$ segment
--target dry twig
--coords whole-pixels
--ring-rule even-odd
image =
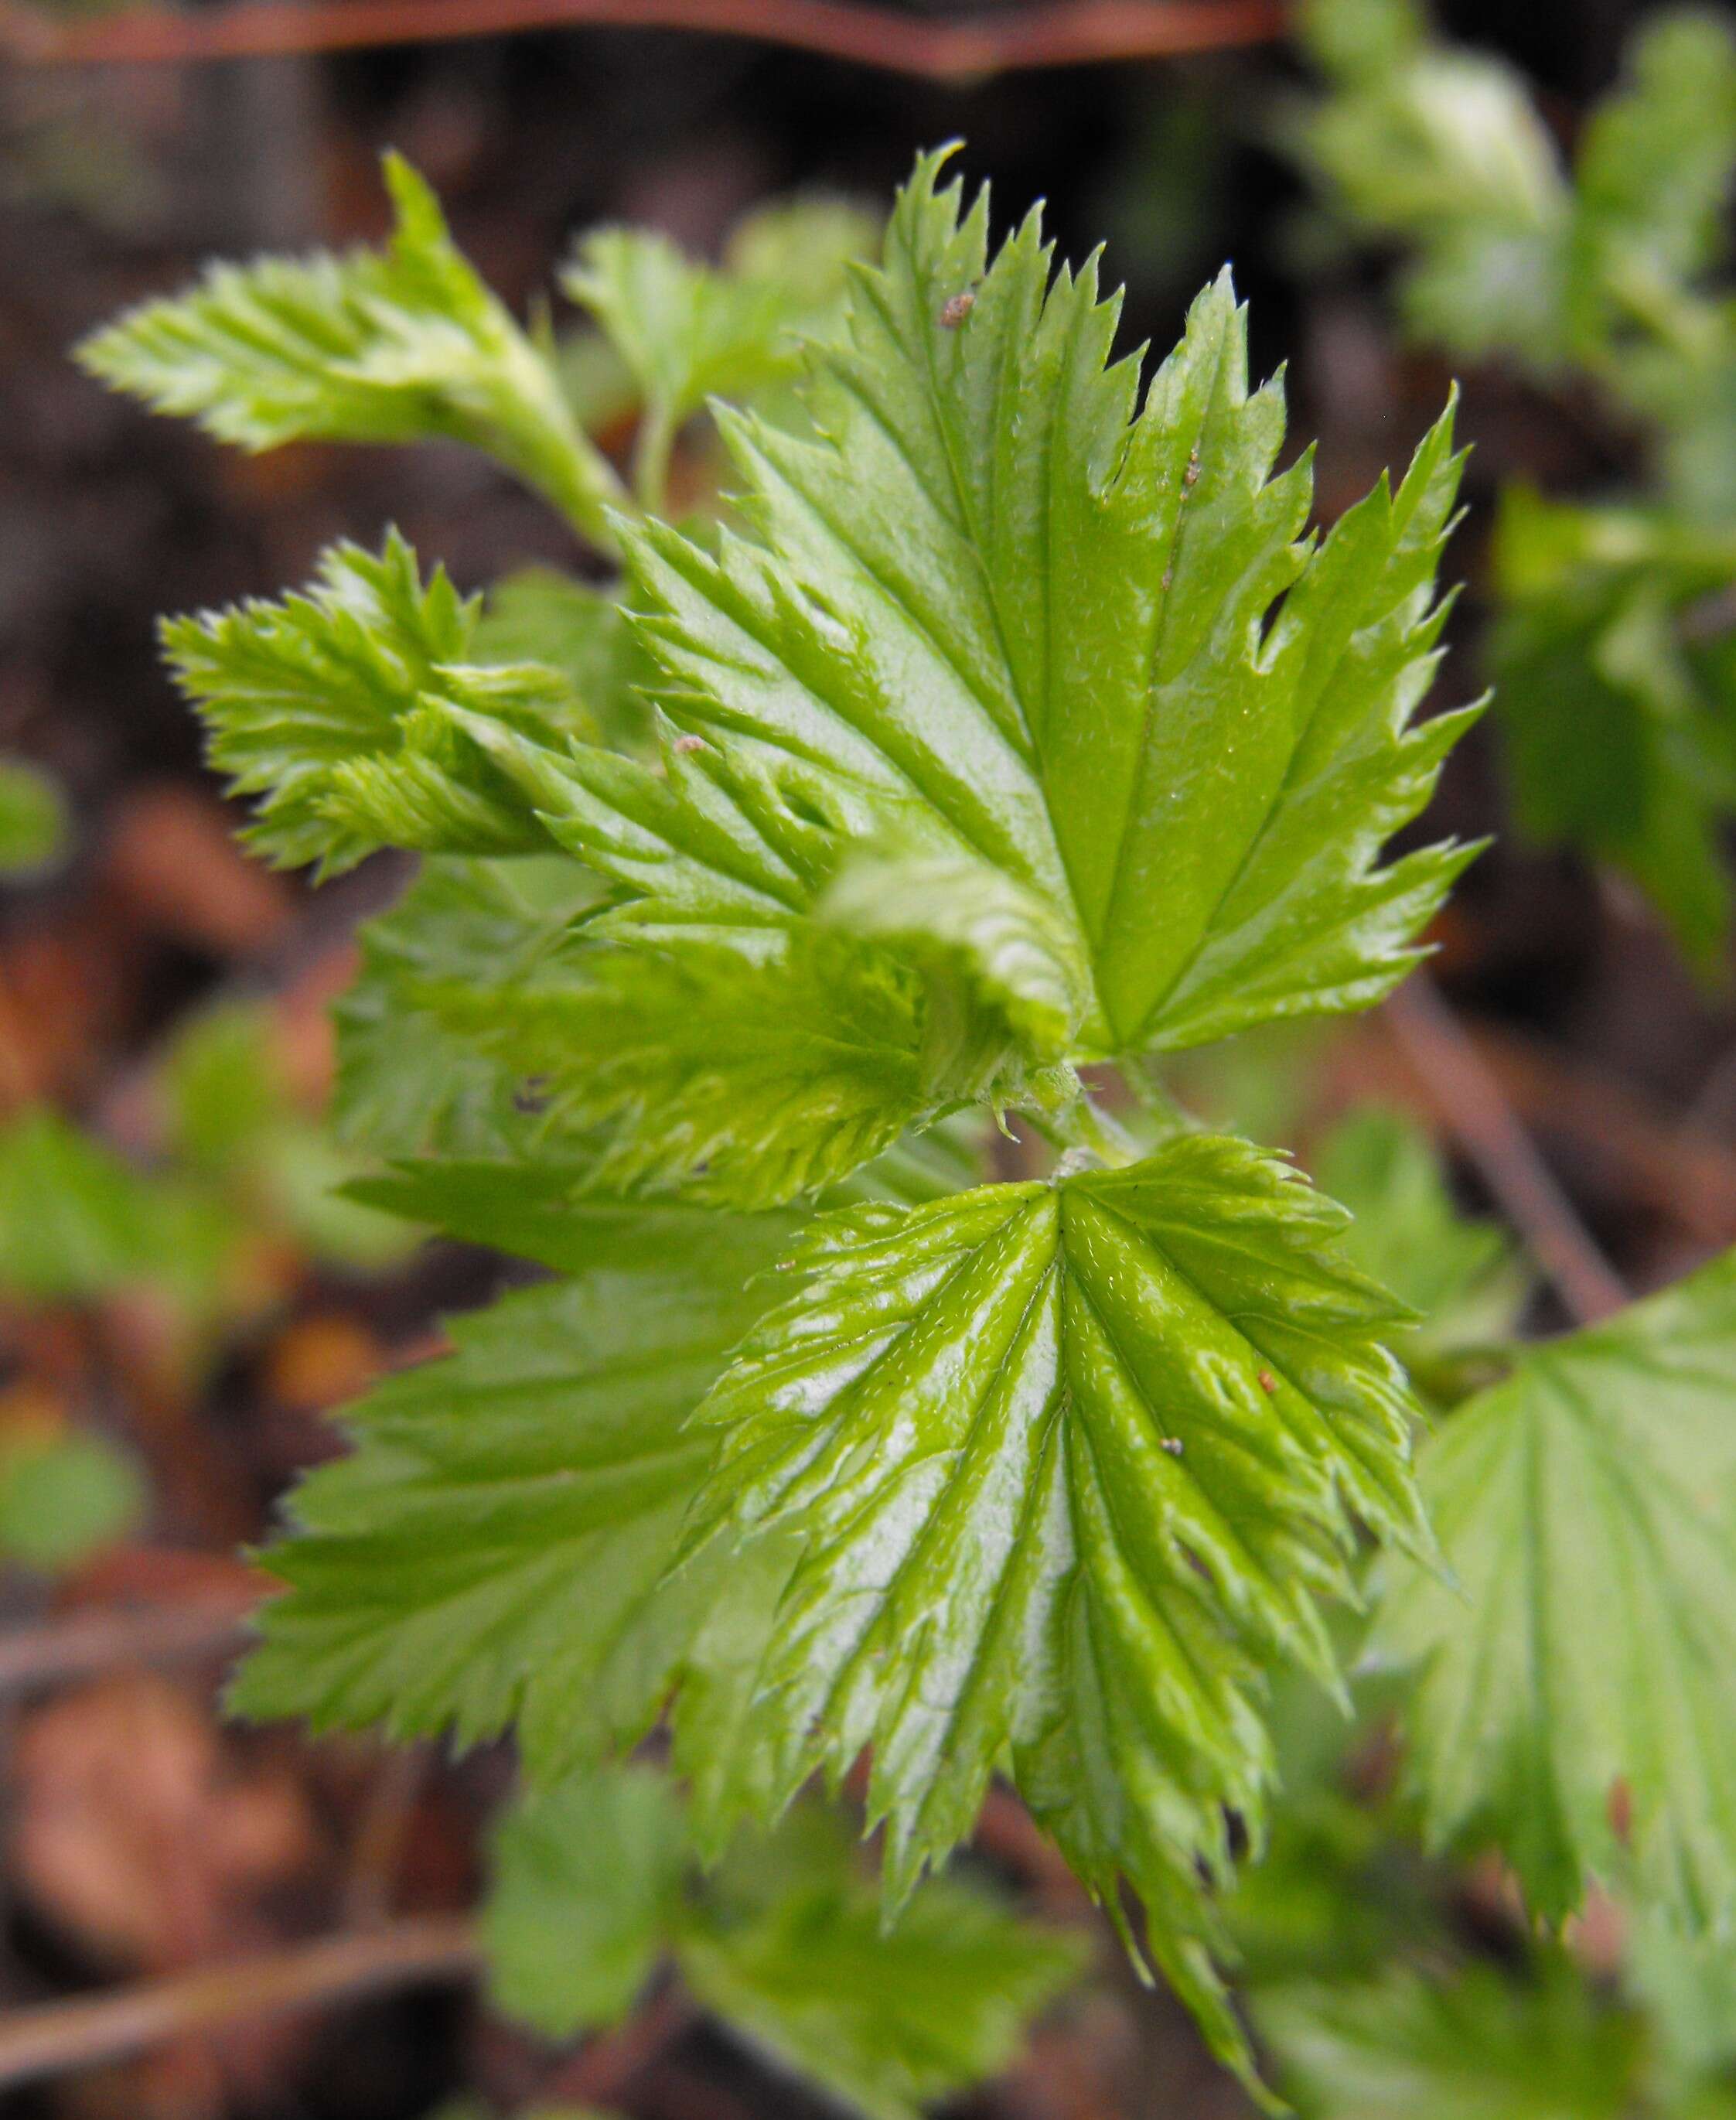
[[[0,1697],[77,1681],[133,1664],[192,1661],[231,1654],[247,1639],[246,1611],[239,1606],[201,1604],[128,1610],[74,1611],[0,1635]]]
[[[1602,1254],[1539,1151],[1474,1043],[1425,974],[1418,972],[1386,1004],[1385,1019],[1444,1121],[1576,1322],[1589,1323],[1611,1314],[1628,1302],[1628,1292]]]
[[[123,2060],[150,2048],[261,2015],[353,2000],[417,1983],[467,1979],[481,1962],[473,1926],[462,1917],[408,1920],[359,1935],[338,1937],[131,1987],[113,1994],[13,2011],[0,2017],[0,2087]]]
[[[0,6],[0,49],[17,63],[35,66],[172,63],[354,49],[587,26],[691,31],[787,47],[915,77],[963,85],[1015,71],[1174,55],[1274,41],[1285,31],[1282,0],[1072,0],[941,21],[850,0],[240,0],[201,12],[146,6],[91,21],[40,12],[15,2]]]

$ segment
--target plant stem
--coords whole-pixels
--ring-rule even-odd
[[[1139,1160],[1144,1151],[1140,1144],[1081,1085],[1075,1099],[1046,1110],[1021,1106],[1021,1113],[1050,1144],[1060,1150],[1086,1149],[1108,1169],[1122,1168]]]
[[[640,507],[646,514],[661,515],[665,511],[668,473],[676,429],[667,407],[648,402],[642,415],[634,449],[633,473],[634,494]]]
[[[472,1926],[460,1917],[424,1918],[145,1983],[104,1996],[14,2010],[0,2017],[0,2086],[120,2061],[149,2048],[246,2019],[359,1997],[421,1982],[467,1979],[479,1967],[481,1954]]]
[[[1275,41],[1286,33],[1281,0],[1075,0],[940,20],[846,0],[252,0],[198,12],[151,5],[71,24],[43,7],[0,3],[0,49],[17,64],[178,63],[264,53],[353,49],[601,23],[642,30],[684,30],[787,46],[917,78],[968,84],[1011,71],[1167,56]]]
[[[1437,1104],[1441,1116],[1577,1323],[1591,1323],[1614,1313],[1629,1301],[1629,1292],[1598,1248],[1474,1045],[1427,975],[1418,971],[1386,1004],[1384,1020]]]

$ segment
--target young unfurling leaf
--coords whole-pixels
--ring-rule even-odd
[[[798,200],[754,214],[734,232],[720,267],[694,262],[664,235],[628,228],[604,228],[587,234],[561,279],[564,292],[592,314],[623,362],[643,402],[637,467],[641,498],[652,504],[660,500],[670,448],[677,430],[713,396],[736,401],[755,396],[798,371],[805,341],[834,322],[847,262],[870,254],[879,230],[873,217],[839,201]]]
[[[547,497],[592,542],[612,550],[608,510],[625,497],[608,463],[580,431],[546,352],[522,331],[453,245],[437,201],[422,179],[397,156],[388,156],[384,170],[397,218],[387,249],[214,265],[188,293],[142,305],[85,342],[79,356],[91,373],[163,412],[197,419],[216,438],[258,452],[303,437],[383,444],[438,439],[463,442],[491,454]]]
[[[331,547],[309,593],[169,621],[162,628],[165,653],[181,687],[207,721],[210,763],[230,776],[232,793],[261,797],[246,837],[279,864],[318,863],[324,874],[343,871],[384,844],[440,853],[513,853],[545,848],[548,840],[515,788],[465,731],[465,715],[480,715],[550,742],[590,726],[555,672],[538,667],[470,664],[479,607],[460,597],[440,568],[423,584],[414,552],[392,532],[378,558],[349,543]]]

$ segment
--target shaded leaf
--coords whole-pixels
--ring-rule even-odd
[[[498,861],[430,860],[396,905],[361,928],[361,971],[336,1007],[339,1062],[334,1117],[345,1141],[384,1157],[433,1152],[476,1156],[520,1151],[536,1133],[508,1067],[446,1025],[429,1005],[427,988],[438,978],[502,991],[525,977],[565,938],[599,896],[597,878],[564,856]]]
[[[1256,2022],[1285,2063],[1283,2075],[1304,2114],[1324,2120],[1387,2120],[1405,2113],[1435,2120],[1618,2120],[1633,2111],[1643,2050],[1642,2028],[1633,2017],[1602,2005],[1574,1968],[1552,1960],[1529,1983],[1515,1982],[1490,1967],[1471,1967],[1448,1984],[1396,1969],[1365,1987],[1279,1988],[1256,2000]]]
[[[1729,1419],[1729,1379],[1736,1349],[1736,1253],[1603,1324],[1524,1353],[1510,1379],[1470,1401],[1427,1446],[1418,1469],[1423,1493],[1457,1587],[1390,1561],[1371,1648],[1381,1658],[1419,1668],[1409,1719],[1413,1773],[1435,1839],[1488,1836],[1498,1843],[1540,1914],[1556,1920],[1579,1904],[1588,1877],[1630,1881],[1689,1927],[1727,1924],[1736,1913],[1736,1759],[1728,1741],[1736,1693],[1736,1425]]]
[[[677,1964],[699,1999],[754,2044],[873,2120],[913,2120],[922,2109],[1005,2067],[1018,2053],[1028,2019],[1079,1974],[1084,1954],[1074,1940],[1019,1919],[983,1891],[949,1881],[929,1881],[917,1894],[895,1928],[884,1929],[873,1887],[853,1873],[852,1850],[838,1822],[808,1806],[764,1848],[756,1840],[741,1848],[677,1941]]]
[[[1409,1360],[1492,1346],[1512,1337],[1529,1291],[1529,1276],[1499,1226],[1462,1216],[1453,1199],[1439,1155],[1426,1133],[1398,1112],[1368,1106],[1349,1113],[1325,1139],[1311,1160],[1320,1185],[1349,1210],[1353,1219],[1344,1237],[1344,1251],[1358,1265],[1392,1291],[1418,1315],[1399,1345]]]
[[[522,1797],[495,1829],[493,1881],[482,1926],[496,2005],[555,2040],[618,2023],[628,2015],[663,1951],[679,1911],[686,1848],[681,1812],[666,1778],[648,1767],[615,1766],[597,1769]]]
[[[538,665],[557,671],[571,688],[576,709],[571,725],[581,728],[588,718],[610,746],[632,751],[649,747],[651,718],[643,698],[654,668],[614,598],[588,583],[549,568],[536,567],[510,574],[491,586],[472,640],[472,652],[478,662]]]
[[[495,987],[432,982],[425,998],[446,1023],[505,1062],[517,1078],[531,1084],[545,1125],[566,1132],[602,1130],[599,1178],[610,1188],[692,1187],[695,1197],[748,1209],[773,1206],[847,1175],[891,1146],[906,1127],[986,1094],[1005,1076],[1006,1025],[999,1013],[937,1006],[931,988],[888,952],[810,923],[768,934],[757,955],[701,938],[657,948],[593,944],[569,951],[504,994]]]
[[[1627,872],[1657,907],[1701,969],[1715,968],[1729,923],[1732,900],[1720,841],[1722,822],[1736,811],[1736,670],[1728,655],[1696,646],[1684,631],[1684,615],[1736,579],[1736,540],[1639,509],[1584,509],[1548,501],[1520,487],[1504,497],[1494,546],[1495,577],[1506,606],[1492,642],[1505,748],[1520,827],[1541,844],[1567,843]]]
[[[450,1732],[460,1744],[491,1737],[514,1722],[530,1764],[543,1778],[644,1731],[667,1689],[716,1582],[702,1577],[674,1596],[658,1588],[710,1448],[685,1418],[765,1298],[750,1282],[780,1248],[786,1227],[714,1218],[705,1236],[670,1258],[599,1231],[599,1250],[581,1280],[525,1291],[451,1326],[456,1354],[390,1379],[343,1415],[355,1453],[304,1477],[291,1499],[290,1533],[269,1549],[267,1565],[289,1588],[262,1613],[262,1642],[241,1667],[231,1698],[246,1714],[304,1716],[318,1727],[381,1725],[398,1736]]]

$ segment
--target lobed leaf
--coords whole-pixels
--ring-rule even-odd
[[[1574,1969],[1550,1961],[1529,1982],[1514,1981],[1491,1966],[1471,1967],[1450,1983],[1397,1969],[1367,1984],[1336,1988],[1319,1984],[1281,1988],[1258,1998],[1254,2009],[1261,2031],[1275,2048],[1302,2112],[1327,2120],[1387,2120],[1399,2113],[1428,2114],[1430,2120],[1614,2120],[1636,2111],[1643,2065],[1642,2027],[1632,2015],[1603,2005]]]
[[[857,274],[842,342],[816,350],[804,435],[744,416],[725,421],[754,536],[723,535],[717,552],[656,525],[632,532],[629,552],[672,718],[728,753],[733,768],[829,783],[832,806],[871,804],[884,825],[973,858],[1045,904],[1091,976],[1078,1047],[1085,1054],[1195,1042],[1271,1016],[1365,1006],[1403,975],[1413,937],[1469,853],[1437,847],[1380,869],[1381,843],[1423,806],[1463,717],[1408,728],[1433,664],[1432,574],[1457,476],[1446,422],[1427,441],[1399,495],[1374,494],[1316,554],[1297,544],[1307,502],[1306,466],[1270,478],[1283,421],[1276,388],[1247,391],[1244,324],[1225,279],[1199,300],[1183,340],[1137,406],[1137,364],[1108,361],[1117,305],[1098,300],[1094,269],[1057,274],[1033,216],[987,262],[986,203],[935,189],[941,157],[927,157],[898,200],[882,272]]]
[[[788,1222],[710,1217],[671,1246],[667,1217],[637,1233],[628,1212],[578,1224],[596,1240],[581,1279],[522,1292],[452,1327],[456,1354],[388,1380],[345,1414],[355,1453],[305,1476],[290,1502],[290,1533],[269,1549],[267,1564],[288,1590],[263,1611],[261,1643],[240,1668],[231,1699],[249,1716],[304,1715],[316,1727],[382,1726],[397,1736],[451,1734],[468,1745],[516,1726],[531,1769],[545,1778],[645,1731],[718,1587],[703,1574],[672,1595],[660,1587],[710,1446],[685,1429],[687,1415],[765,1299],[750,1283],[788,1240]]]
[[[983,1188],[912,1211],[868,1207],[819,1217],[794,1257],[801,1289],[759,1323],[699,1410],[719,1446],[687,1536],[699,1563],[718,1532],[766,1554],[775,1600],[763,1639],[745,1639],[733,1724],[708,1722],[702,1744],[678,1727],[686,1755],[706,1757],[721,1811],[776,1806],[819,1765],[836,1778],[870,1746],[870,1815],[886,1820],[888,1886],[895,1901],[971,1827],[992,1772],[1010,1755],[1019,1788],[1087,1881],[1112,1905],[1123,1873],[1147,1900],[1151,1947],[1232,2064],[1246,2055],[1206,1955],[1214,1929],[1199,1881],[1229,1871],[1228,1806],[1258,1844],[1271,1760],[1255,1696],[1265,1666],[1290,1661],[1330,1681],[1335,1666],[1316,1600],[1351,1595],[1352,1516],[1419,1549],[1428,1541],[1407,1466],[1411,1402],[1379,1338],[1397,1316],[1390,1302],[1332,1250],[1344,1217],[1276,1159],[1239,1141],[1182,1135],[1130,1169]]]
[[[1425,1448],[1419,1480],[1456,1588],[1395,1560],[1388,1565],[1370,1651],[1382,1659],[1419,1667],[1409,1718],[1412,1769],[1436,1840],[1484,1835],[1497,1840],[1540,1914],[1557,1920],[1579,1904],[1588,1878],[1630,1882],[1687,1927],[1727,1927],[1736,1913],[1736,1763],[1727,1740],[1736,1698],[1736,1428],[1729,1419],[1729,1379],[1736,1338],[1736,1254],[1726,1254],[1681,1284],[1609,1321],[1521,1355],[1510,1379],[1472,1400]]]

